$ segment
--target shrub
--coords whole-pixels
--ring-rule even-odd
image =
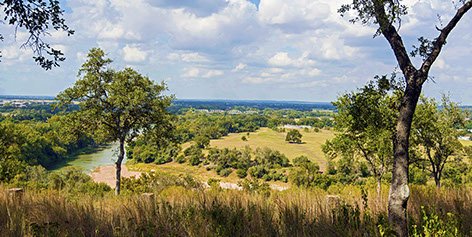
[[[240,178],[245,178],[247,175],[247,170],[243,169],[238,169],[236,172],[237,176]]]
[[[302,142],[301,137],[302,139],[302,134],[297,130],[295,129],[291,129],[293,130],[289,130],[286,136],[285,141],[292,143],[301,144]]]
[[[435,212],[427,213],[424,207],[421,207],[422,219],[420,222],[420,227],[413,225],[412,236],[415,237],[427,237],[431,236],[446,237],[456,237],[461,236],[459,232],[459,227],[458,229],[459,224],[457,219],[453,213],[447,213],[445,220],[440,218]]]
[[[176,157],[175,160],[177,163],[181,164],[186,162],[186,159],[184,155],[180,155]]]
[[[232,172],[232,169],[228,168],[224,168],[226,169],[221,169],[218,173],[219,175],[225,177],[229,176]]]
[[[124,193],[135,193],[156,192],[160,192],[168,187],[177,186],[183,187],[189,189],[200,189],[203,187],[201,182],[198,181],[191,176],[187,175],[186,176],[182,175],[178,176],[165,174],[155,173],[144,173],[138,178],[133,177],[129,178],[123,177],[122,180],[122,189]]]

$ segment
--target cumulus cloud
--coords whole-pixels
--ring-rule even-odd
[[[387,74],[395,68],[396,62],[387,42],[381,37],[372,40],[376,27],[349,23],[347,18],[341,18],[336,11],[343,4],[352,0],[295,0],[291,1],[281,0],[136,0],[132,1],[114,0],[76,0],[66,2],[68,10],[65,14],[67,22],[77,33],[72,37],[67,37],[65,33],[52,31],[47,41],[65,51],[67,59],[53,74],[32,69],[30,78],[56,78],[54,89],[49,89],[45,82],[42,90],[54,94],[70,85],[75,79],[75,73],[85,59],[89,48],[101,47],[117,66],[132,65],[141,72],[157,80],[172,78],[168,86],[179,96],[188,98],[212,96],[209,90],[223,91],[229,85],[234,92],[245,90],[245,95],[256,98],[270,90],[274,98],[284,99],[290,97],[289,88],[299,88],[297,96],[312,100],[319,98],[336,98],[340,91],[354,89],[377,74]],[[440,57],[433,67],[432,73],[437,84],[428,87],[445,87],[441,82],[452,75],[456,78],[468,78],[472,71],[469,66],[472,37],[469,27],[472,22],[472,14],[468,14],[460,23],[451,36]],[[441,26],[436,14],[441,16],[442,22],[447,22],[456,8],[450,1],[432,0],[403,0],[409,7],[409,15],[404,17],[400,31],[409,50],[419,36],[434,38],[438,33],[434,26]],[[15,36],[13,29],[3,24],[0,28],[6,37],[1,46],[3,57],[0,67],[1,75],[14,75],[12,68],[25,71],[36,67],[31,59],[32,54],[29,49],[20,49],[20,45],[28,38],[28,32],[18,31]],[[20,86],[12,79],[2,84],[6,93],[19,91]],[[199,78],[218,78],[218,80],[188,80]],[[312,90],[323,87],[322,96]],[[460,88],[468,88],[463,82]],[[281,90],[272,90],[275,86]]]
[[[186,68],[181,76],[181,77],[186,78],[211,78],[224,75],[224,72],[221,70],[205,69],[193,67],[189,68]]]
[[[287,52],[278,52],[268,60],[268,64],[274,66],[285,67],[289,66],[296,67],[300,67],[313,66],[315,63],[315,61],[308,58],[308,53],[304,53],[300,58],[295,58],[295,59],[290,57]]]
[[[332,12],[329,5],[319,1],[303,0],[296,1],[274,0],[269,1],[261,1],[259,8],[260,13],[259,16],[261,21],[268,24],[280,27],[282,30],[290,32],[302,32],[316,27],[320,27],[324,22],[324,20],[328,18]]]
[[[139,47],[135,46],[127,45],[122,49],[123,53],[123,60],[127,62],[132,62],[137,63],[145,61],[147,58],[147,52],[146,52],[142,50]]]

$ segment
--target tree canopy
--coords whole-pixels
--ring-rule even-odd
[[[299,144],[302,143],[301,137],[302,139],[302,135],[298,130],[294,129],[292,129],[287,132],[287,134],[285,140],[286,141],[290,143],[295,143]]]
[[[413,143],[420,145],[423,149],[425,157],[418,162],[425,167],[430,172],[434,179],[437,187],[440,187],[444,169],[449,160],[453,154],[459,154],[462,150],[462,146],[458,139],[459,135],[458,127],[464,125],[465,118],[464,114],[455,103],[449,101],[448,97],[443,97],[440,109],[437,102],[433,99],[429,99],[422,97],[415,114],[419,119],[415,119],[413,123],[413,128],[412,137]],[[424,165],[424,163],[429,163],[429,165]]]
[[[115,163],[117,171],[116,193],[119,194],[120,190],[121,163],[124,157],[124,141],[130,141],[140,133],[144,133],[163,125],[167,120],[168,113],[166,109],[170,104],[173,97],[162,94],[166,89],[165,83],[157,84],[147,77],[143,76],[131,68],[126,68],[120,71],[116,71],[107,67],[113,60],[105,58],[105,54],[101,49],[95,48],[90,50],[86,61],[82,66],[79,72],[80,77],[72,87],[60,93],[58,97],[62,105],[78,102],[81,109],[70,114],[83,122],[88,130],[105,141],[118,141],[120,145],[118,157]]]
[[[324,152],[332,156],[349,157],[355,156],[363,158],[367,163],[370,171],[376,179],[378,183],[378,193],[380,191],[381,180],[386,173],[391,170],[391,166],[393,161],[392,146],[392,139],[394,131],[394,122],[397,116],[396,106],[399,91],[393,90],[394,93],[388,92],[395,87],[392,83],[394,79],[388,80],[386,76],[381,77],[377,77],[377,82],[371,82],[357,92],[348,93],[339,97],[337,101],[333,103],[339,112],[334,116],[335,128],[338,132],[334,139],[328,141],[324,147]]]

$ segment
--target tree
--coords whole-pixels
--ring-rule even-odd
[[[80,118],[86,125],[87,129],[106,141],[119,141],[118,157],[115,163],[116,167],[116,185],[115,189],[117,196],[120,192],[121,174],[121,164],[125,154],[124,148],[125,142],[131,140],[140,133],[145,132],[160,126],[167,116],[166,108],[170,105],[172,97],[160,94],[167,89],[164,83],[156,84],[147,77],[141,75],[130,67],[120,71],[115,71],[107,67],[113,60],[105,58],[105,54],[101,49],[95,48],[88,53],[87,60],[78,72],[80,77],[72,87],[65,90],[58,95],[61,105],[66,105],[78,101],[80,109],[70,115]]]
[[[399,115],[397,120],[393,142],[394,161],[393,165],[391,186],[389,196],[388,211],[389,221],[397,235],[402,236],[408,236],[407,204],[410,193],[408,183],[409,151],[409,140],[412,122],[415,111],[422,89],[424,82],[428,79],[430,70],[443,48],[450,33],[457,25],[463,17],[472,7],[472,0],[458,0],[460,5],[454,15],[446,25],[442,28],[436,27],[440,33],[435,39],[429,40],[423,37],[419,38],[420,45],[409,54],[399,33],[398,29],[401,24],[401,17],[407,14],[407,7],[402,4],[400,0],[353,0],[352,3],[343,5],[338,11],[343,15],[350,11],[356,11],[356,16],[350,21],[365,24],[374,24],[378,26],[376,35],[383,35],[390,45],[393,51],[399,66],[404,76],[405,86],[402,97],[400,98]],[[422,56],[421,64],[417,69],[410,58],[414,56]],[[394,26],[398,24],[398,28]]]
[[[285,141],[289,142],[290,143],[295,143],[300,144],[302,143],[301,138],[302,138],[302,134],[297,130],[295,129],[291,129],[293,130],[289,130],[286,136]]]
[[[65,60],[64,54],[59,50],[55,49],[48,43],[44,42],[43,37],[49,35],[48,30],[52,28],[57,31],[61,30],[66,32],[68,36],[69,36],[75,33],[67,26],[63,17],[63,11],[60,7],[59,1],[55,0],[30,0],[26,1],[14,0],[6,0],[0,2],[0,6],[1,6],[5,15],[3,17],[3,23],[6,23],[15,27],[15,32],[21,28],[27,31],[29,36],[22,46],[31,48],[34,54],[33,59],[43,68],[48,70],[59,65],[60,62]],[[3,35],[0,33],[0,40],[3,40]]]
[[[394,94],[390,95],[386,93],[394,87],[391,82],[395,79],[388,80],[386,76],[381,77],[377,77],[377,86],[373,81],[357,92],[350,93],[340,96],[334,104],[339,112],[334,116],[335,128],[338,132],[335,137],[327,142],[323,149],[327,154],[333,156],[350,157],[352,156],[364,158],[367,163],[371,173],[377,181],[377,191],[380,195],[382,178],[390,170],[393,161],[392,148],[392,138],[394,130],[394,121],[397,115],[394,109],[397,95]]]
[[[413,120],[412,137],[413,143],[419,144],[423,148],[427,159],[421,160],[429,163],[429,167],[428,169],[433,177],[438,188],[441,186],[441,178],[446,164],[451,156],[458,151],[462,150],[462,146],[458,139],[459,133],[458,126],[464,125],[465,116],[455,103],[449,101],[448,97],[443,97],[442,102],[441,109],[438,108],[438,105],[434,99],[429,99],[422,97],[415,113],[416,118],[422,118]]]

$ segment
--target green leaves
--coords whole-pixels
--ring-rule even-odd
[[[138,133],[160,125],[166,118],[167,114],[166,109],[170,104],[173,97],[162,95],[166,88],[164,83],[156,84],[147,77],[143,76],[136,71],[130,68],[126,68],[120,71],[116,71],[108,67],[112,60],[105,57],[105,53],[101,49],[95,48],[90,50],[87,61],[82,66],[78,74],[81,78],[70,88],[59,94],[58,98],[63,105],[69,104],[75,102],[79,103],[80,109],[76,115],[82,119],[86,129],[97,135],[101,134],[107,137],[111,140],[126,139],[132,139]]]
[[[59,1],[55,0],[51,0],[47,1],[43,0],[30,0],[26,1],[10,0],[5,0],[0,3],[4,12],[3,22],[15,26],[16,29],[21,28],[25,29],[29,34],[29,36],[22,46],[31,48],[35,56],[33,58],[41,67],[47,70],[59,66],[59,62],[64,61],[65,58],[62,52],[50,46],[50,44],[43,41],[43,37],[48,34],[49,29],[66,31],[68,36],[74,34],[74,30],[71,30],[65,23],[63,16],[63,10],[60,8]]]

